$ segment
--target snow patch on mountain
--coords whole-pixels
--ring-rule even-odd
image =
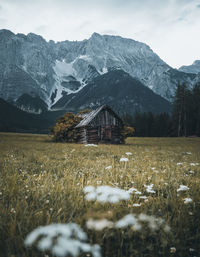
[[[71,62],[69,63],[68,64],[64,58],[62,61],[58,60],[55,61],[55,65],[53,67],[54,73],[55,71],[54,78],[55,80],[54,87],[51,94],[55,93],[55,97],[53,101],[50,105],[49,103],[49,109],[53,103],[54,104],[61,98],[62,98],[64,93],[66,94],[70,94],[79,92],[82,88],[86,86],[86,82],[83,81],[83,78],[79,77],[76,70],[73,66],[76,62],[76,61],[80,59],[88,61],[91,59],[88,56],[84,55],[80,55]],[[73,88],[73,84],[77,85]],[[68,88],[67,86],[71,86],[71,88]],[[67,87],[63,86],[61,85],[67,85],[65,86]]]
[[[97,71],[102,75],[108,72],[108,68],[107,67],[103,67],[102,72],[101,70]]]
[[[75,59],[82,59],[87,61],[90,62],[92,61],[91,57],[87,55],[81,55]]]
[[[56,60],[55,65],[53,68],[57,76],[60,80],[65,76],[71,75],[76,76],[76,72],[73,68],[73,63],[75,62],[68,63],[63,59],[62,61]]]

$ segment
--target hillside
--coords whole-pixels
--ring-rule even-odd
[[[24,132],[37,133],[48,133],[49,129],[49,127],[53,125],[58,117],[64,113],[62,112],[49,112],[43,113],[40,115],[25,112],[16,107],[11,104],[0,98],[0,131]]]
[[[105,104],[107,104],[120,114],[128,113],[143,112],[151,112],[155,113],[166,112],[170,112],[171,108],[171,104],[166,100],[160,96],[156,94],[151,90],[143,85],[138,79],[132,77],[127,73],[122,70],[114,70],[102,75],[97,77],[80,91],[78,93],[70,95],[65,95],[51,108],[56,109],[65,109],[69,111],[74,111],[81,110],[86,108],[93,109]]]

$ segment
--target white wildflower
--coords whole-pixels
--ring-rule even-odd
[[[15,214],[16,212],[17,211],[13,208],[11,208],[10,213]]]
[[[190,163],[191,166],[198,166],[200,164],[198,163]]]
[[[177,192],[181,191],[185,191],[189,190],[189,187],[184,185],[180,185],[178,189],[177,188]]]
[[[191,152],[186,152],[186,154],[191,155],[193,153]]]
[[[131,206],[135,207],[140,207],[142,205],[140,204],[136,203]]]
[[[114,223],[106,219],[99,220],[89,219],[86,224],[88,229],[93,229],[99,231],[103,230],[105,228],[112,228],[114,225]]]
[[[136,188],[133,187],[129,189],[128,192],[130,193],[138,191]]]
[[[191,203],[193,200],[190,198],[187,198],[183,199],[185,204]]]
[[[138,198],[146,200],[147,198],[147,196],[141,196]]]
[[[120,162],[128,162],[130,160],[127,158],[120,158]]]
[[[179,166],[183,164],[184,163],[179,162],[181,163],[177,163],[177,166]]]
[[[195,172],[191,170],[189,172],[190,174],[194,174]]]
[[[175,253],[176,252],[176,248],[175,247],[171,247],[170,249],[170,253]]]
[[[97,147],[99,145],[93,144],[85,144],[85,147]]]
[[[126,156],[127,155],[129,156],[133,154],[130,152],[126,152]]]
[[[100,251],[100,247],[97,245],[91,245],[84,242],[87,240],[87,236],[77,224],[73,223],[68,224],[52,224],[47,226],[39,227],[34,230],[26,237],[25,241],[25,245],[28,247],[32,245],[36,244],[37,248],[42,251],[50,251],[54,255],[62,257],[69,255],[74,257],[80,255],[81,252],[90,252],[95,257],[101,257]]]
[[[145,185],[146,189],[146,192],[151,193],[156,193],[153,189],[154,184],[150,184],[152,185]]]
[[[135,194],[138,195],[136,194],[140,195],[143,194],[139,191],[135,191],[134,194]]]
[[[105,169],[107,170],[112,169],[112,166],[107,166]]]

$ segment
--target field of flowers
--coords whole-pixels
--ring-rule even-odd
[[[182,256],[200,256],[200,138],[129,138],[125,145],[84,145],[60,143],[52,143],[47,135],[12,134],[0,133],[0,256],[8,257],[53,256],[135,257]]]

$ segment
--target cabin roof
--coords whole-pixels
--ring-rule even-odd
[[[76,127],[77,128],[87,126],[97,115],[100,111],[104,109],[108,109],[112,112],[114,116],[122,122],[122,121],[118,116],[118,115],[114,113],[110,107],[106,105],[103,105],[94,110],[86,114],[83,114],[82,118],[83,116],[83,118],[80,122]]]

